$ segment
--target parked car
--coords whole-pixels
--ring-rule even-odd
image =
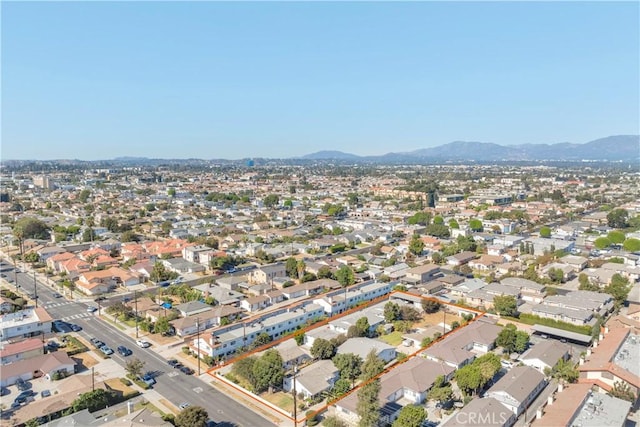
[[[82,329],[83,328],[76,324],[71,324],[70,327],[73,332],[78,332],[82,330]]]
[[[181,363],[179,362],[172,367],[175,369],[176,369],[180,370],[185,366]]]
[[[140,340],[136,340],[136,344],[140,347],[142,348],[146,348],[150,347],[151,344],[147,341],[146,340],[142,340],[138,339]]]
[[[180,371],[187,375],[190,375],[194,373],[194,371],[190,368],[186,366],[182,366],[180,369]]]
[[[96,340],[92,343],[96,346],[95,347],[99,349],[106,345],[105,344],[105,343],[99,340]]]
[[[63,321],[57,320],[53,322],[53,328],[55,332],[68,333],[72,331],[68,323],[67,323]]]
[[[180,404],[179,407],[180,410],[183,410],[192,405],[189,404],[191,403],[185,402],[184,402]]]
[[[96,298],[93,300],[96,302],[98,302],[106,300],[106,297],[102,296],[100,296]]]
[[[42,390],[41,393],[41,397],[43,397],[43,398],[51,396],[51,392],[47,389],[48,390]]]
[[[150,387],[156,383],[156,381],[152,375],[151,373],[146,373],[139,379]]]
[[[26,391],[30,389],[31,385],[31,384],[27,382],[20,378],[15,383],[18,389],[22,391]]]
[[[173,367],[174,367],[179,364],[181,363],[176,359],[169,359],[168,362],[169,365]]]
[[[51,295],[55,298],[60,298],[63,296],[59,293],[56,292]]]
[[[96,307],[92,306],[88,306],[87,308],[87,312],[92,313],[96,312],[98,309]]]
[[[1,387],[0,390],[0,396],[3,396],[10,393],[10,391],[9,389],[5,387]]]
[[[100,351],[104,353],[106,355],[110,355],[114,353],[115,352],[106,345],[102,345],[104,346],[100,347]]]
[[[125,357],[128,356],[132,354],[132,350],[131,350],[124,346],[119,346],[117,347],[117,351],[121,356]]]

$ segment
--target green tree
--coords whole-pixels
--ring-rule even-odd
[[[164,281],[176,279],[178,277],[178,273],[171,271],[167,270],[162,262],[158,261],[154,265],[150,277],[151,281],[156,283]]]
[[[513,317],[517,311],[517,301],[515,296],[507,295],[494,296],[494,308],[500,315]]]
[[[269,349],[258,359],[255,362],[252,369],[256,384],[255,385],[256,392],[260,393],[271,387],[281,387],[284,377],[284,370],[282,357],[276,349]]]
[[[625,241],[625,237],[626,237],[624,232],[616,230],[613,230],[608,233],[607,237],[613,244],[617,244],[617,245],[621,244]]]
[[[606,237],[598,237],[594,242],[594,246],[598,249],[602,250],[607,248],[611,245],[611,241]]]
[[[335,275],[338,282],[344,287],[349,286],[355,283],[355,274],[349,265],[344,265],[338,269]]]
[[[421,225],[425,226],[429,224],[431,220],[431,214],[428,212],[417,212],[412,216],[407,219],[408,224],[413,225]]]
[[[106,408],[114,398],[113,392],[102,389],[96,389],[96,390],[88,392],[82,394],[71,403],[72,412],[78,412],[87,409],[91,412]]]
[[[481,220],[474,218],[469,221],[469,226],[472,231],[479,232],[483,231],[483,225]]]
[[[257,348],[263,345],[270,343],[273,339],[268,333],[263,331],[256,338],[252,343],[251,346],[253,348]]]
[[[630,387],[628,383],[620,381],[615,381],[612,389],[607,394],[614,397],[631,402],[634,402],[636,399],[636,395]]]
[[[35,252],[30,252],[25,255],[24,258],[25,261],[32,264],[35,263],[37,263],[39,261],[40,257],[38,253],[34,251]]]
[[[436,224],[434,223],[427,226],[425,232],[426,234],[439,238],[445,238],[450,236],[450,232],[447,226],[442,224]]]
[[[344,354],[338,354],[334,356],[332,360],[335,366],[340,372],[340,377],[348,380],[353,383],[362,373],[361,369],[363,364],[361,357],[352,353],[348,353]]]
[[[422,406],[414,405],[407,405],[402,408],[399,414],[397,419],[393,422],[393,427],[420,427],[426,418],[427,414],[425,410]]]
[[[358,425],[360,427],[376,427],[380,417],[380,412],[379,395],[381,387],[379,379],[376,379],[365,385],[360,388],[357,393],[358,399],[356,411],[360,419]]]
[[[326,278],[331,279],[333,279],[333,274],[330,267],[328,266],[323,266],[318,269],[317,275],[318,279]]]
[[[544,238],[550,238],[551,236],[552,231],[550,227],[546,226],[544,226],[540,228],[540,236]]]
[[[233,363],[232,367],[232,371],[233,375],[242,377],[248,382],[255,391],[256,380],[253,373],[253,369],[254,365],[258,358],[255,356],[249,356],[241,359]]]
[[[91,191],[87,189],[83,189],[79,194],[78,196],[78,200],[82,203],[86,203],[91,194]]]
[[[145,363],[145,362],[137,358],[134,358],[126,361],[125,370],[131,375],[136,378],[141,376]]]
[[[482,376],[477,366],[473,364],[468,364],[457,370],[454,375],[458,386],[465,395],[473,395],[479,389],[483,382]]]
[[[320,359],[330,359],[334,356],[336,351],[336,347],[331,341],[321,338],[316,338],[310,350],[311,355],[315,358]]]
[[[366,381],[373,378],[379,374],[384,370],[385,362],[377,356],[375,350],[371,350],[368,354],[364,362],[363,362],[361,370],[362,372],[360,377],[362,381]]]
[[[297,276],[297,260],[293,257],[289,257],[286,262],[285,267],[287,275],[287,276],[295,279]]]
[[[154,332],[160,334],[165,334],[169,332],[171,327],[171,326],[167,317],[165,316],[160,316],[156,322],[154,328]]]
[[[199,406],[190,406],[180,412],[176,415],[174,423],[176,427],[206,427],[209,416],[207,411],[203,408]]]
[[[348,392],[351,388],[351,383],[348,379],[342,378],[341,378],[336,381],[331,390],[331,394],[333,398],[336,398]]]
[[[589,278],[585,273],[581,273],[578,278],[579,282],[579,286],[578,289],[580,290],[595,291],[599,291],[600,287],[596,284],[592,283]]]
[[[429,314],[434,313],[440,310],[442,304],[435,300],[427,299],[423,299],[421,303],[422,309],[423,307],[424,312]]]
[[[460,229],[459,224],[455,219],[451,219],[448,224],[450,229]]]
[[[453,397],[453,393],[451,385],[446,383],[444,376],[441,375],[436,378],[432,387],[429,391],[427,398],[434,401],[438,402],[443,403],[450,401]]]
[[[400,318],[400,308],[397,303],[395,303],[390,301],[385,304],[384,309],[384,317],[386,322],[392,322]]]
[[[629,280],[625,278],[618,273],[617,273],[612,276],[610,284],[604,288],[604,292],[607,293],[613,297],[615,306],[620,307],[625,301],[629,293],[631,288],[629,284]]]
[[[623,245],[623,249],[626,251],[635,253],[636,252],[640,252],[640,239],[633,238],[629,238],[624,241]]]
[[[270,208],[275,207],[279,202],[279,196],[275,194],[270,194],[263,199],[263,203],[265,207]]]
[[[548,275],[552,282],[558,284],[558,283],[562,283],[564,279],[564,272],[559,268],[550,268],[548,271]]]
[[[629,215],[626,209],[614,209],[607,214],[607,222],[609,227],[621,229],[622,228],[627,228],[628,224]]]
[[[325,417],[323,421],[323,427],[347,427],[347,424],[335,415],[331,415],[326,417]]]
[[[575,364],[570,360],[560,359],[556,365],[551,369],[550,376],[557,379],[560,379],[568,383],[574,383],[578,380],[579,374]]]
[[[409,244],[409,250],[412,254],[417,255],[421,255],[424,249],[424,243],[417,234],[414,234]]]

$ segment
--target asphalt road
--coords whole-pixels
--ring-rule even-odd
[[[196,376],[188,376],[170,367],[165,359],[154,352],[151,348],[143,349],[136,345],[135,340],[116,328],[99,319],[93,314],[86,312],[89,304],[52,297],[58,289],[37,281],[38,306],[45,307],[52,317],[77,324],[84,329],[78,334],[87,339],[94,337],[104,342],[114,350],[121,344],[133,350],[133,355],[124,358],[115,353],[110,357],[124,368],[128,359],[135,357],[145,362],[144,370],[153,372],[157,383],[153,386],[155,390],[170,402],[177,406],[184,402],[203,407],[208,411],[210,419],[223,426],[260,427],[276,425],[224,394],[204,383]],[[7,270],[7,262],[1,265],[4,274],[11,279],[11,284],[15,285],[15,275],[19,285],[29,294],[35,294],[33,273],[14,273],[13,268]]]

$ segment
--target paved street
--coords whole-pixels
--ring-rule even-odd
[[[165,359],[154,352],[151,348],[145,349],[139,348],[133,339],[120,330],[86,311],[88,305],[97,306],[92,302],[72,301],[53,297],[53,292],[59,292],[59,288],[46,285],[38,278],[37,293],[39,306],[45,307],[54,319],[62,319],[77,324],[84,329],[78,334],[87,339],[94,337],[100,339],[113,349],[122,344],[133,351],[133,355],[125,359],[115,352],[111,358],[120,365],[124,367],[128,358],[136,357],[145,362],[145,370],[154,372],[157,380],[154,390],[176,406],[184,402],[204,407],[212,420],[225,426],[259,427],[276,425],[248,408],[201,381],[197,376],[188,376],[171,368]],[[21,273],[16,273],[18,284],[29,294],[34,294],[34,284],[33,273]],[[10,278],[14,278],[14,271],[3,271]],[[206,374],[201,377],[208,382],[210,377]]]

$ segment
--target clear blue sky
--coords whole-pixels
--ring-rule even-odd
[[[508,144],[569,142],[582,143],[612,134],[639,134],[640,57],[639,2],[470,2],[326,2],[231,3],[227,2],[158,3],[144,2],[2,2],[2,7],[2,159],[106,159],[122,156],[196,158],[294,157],[325,149],[365,155],[414,150],[460,140]]]

